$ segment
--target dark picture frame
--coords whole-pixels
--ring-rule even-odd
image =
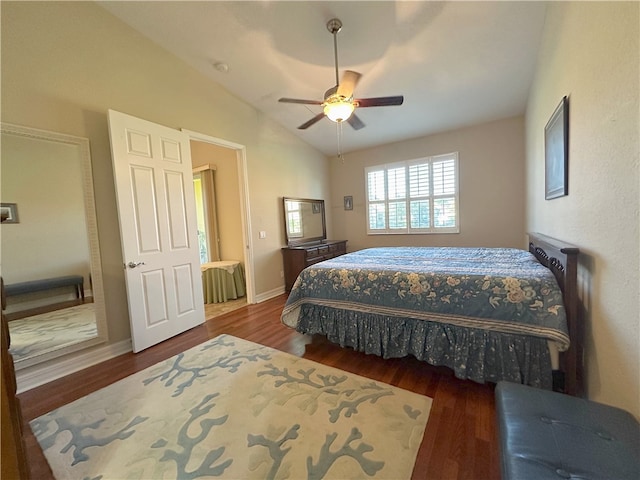
[[[353,197],[351,196],[344,196],[344,210],[353,210]]]
[[[0,213],[1,223],[19,223],[19,220],[17,210],[17,203],[0,203]]]
[[[545,199],[548,200],[568,195],[568,98],[564,96],[545,127]]]

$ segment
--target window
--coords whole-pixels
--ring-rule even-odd
[[[193,179],[196,208],[197,230],[197,236],[199,248],[200,263],[203,264],[209,262],[209,249],[207,233],[206,212],[206,204],[203,183],[201,173],[196,173]]]
[[[368,234],[380,234],[401,233],[405,234],[442,233],[459,233],[458,194],[458,153],[448,154],[366,168]]]
[[[214,178],[215,166],[206,164],[201,166],[193,168],[193,181],[196,207],[197,237],[201,264],[220,260],[218,227],[216,213],[215,183]]]

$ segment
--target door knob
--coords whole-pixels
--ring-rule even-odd
[[[136,262],[130,261],[127,265],[128,267],[132,269],[137,267],[141,265],[145,265],[145,262]]]

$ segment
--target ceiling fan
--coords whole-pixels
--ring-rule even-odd
[[[356,131],[366,126],[354,112],[356,108],[387,106],[395,106],[403,104],[404,96],[394,96],[358,99],[354,99],[353,92],[362,75],[356,71],[346,70],[340,81],[338,71],[337,34],[342,29],[342,22],[335,17],[327,22],[327,29],[333,35],[334,43],[335,73],[336,85],[325,92],[323,101],[288,98],[280,98],[278,102],[314,105],[319,105],[323,107],[323,111],[297,128],[304,130],[321,120],[325,116],[336,123],[340,123],[346,120]]]

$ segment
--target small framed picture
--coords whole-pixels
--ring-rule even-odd
[[[1,223],[19,223],[18,215],[17,210],[17,204],[13,203],[0,203],[0,215]]]
[[[344,210],[353,210],[353,200],[352,196],[344,196]]]
[[[568,98],[565,96],[554,112],[549,121],[545,127],[545,199],[549,200],[562,196],[568,195]]]

